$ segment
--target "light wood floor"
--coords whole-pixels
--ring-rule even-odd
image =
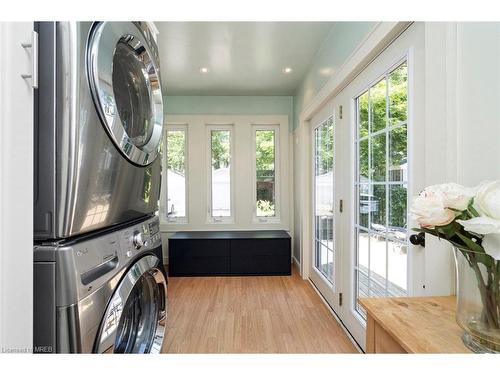
[[[356,350],[337,322],[308,282],[301,279],[295,269],[292,276],[206,277],[169,277],[168,295],[169,303],[167,325],[167,333],[163,348],[165,353],[356,353]]]

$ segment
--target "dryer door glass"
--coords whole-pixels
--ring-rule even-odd
[[[96,24],[89,38],[88,58],[89,80],[91,90],[98,112],[107,132],[118,149],[132,162],[141,166],[151,164],[158,155],[162,132],[163,116],[163,103],[160,80],[158,56],[156,45],[147,28],[142,24],[127,22],[105,22]]]
[[[148,74],[142,60],[142,54],[146,53],[145,49],[138,53],[125,40],[121,40],[117,43],[113,59],[113,67],[112,80],[117,110],[123,126],[130,140],[135,146],[140,147],[144,146],[150,140],[153,128],[152,120],[150,90],[150,85],[148,81]]]
[[[117,331],[114,348],[114,353],[150,353],[151,347],[156,330],[160,296],[158,288],[151,274],[146,273],[137,281],[124,305]]]
[[[107,306],[95,343],[94,352],[101,353],[105,352],[124,353],[160,353],[165,332],[167,306],[166,291],[166,280],[162,272],[158,269],[159,259],[151,254],[137,260],[122,278]]]

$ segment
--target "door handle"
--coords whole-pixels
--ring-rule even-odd
[[[32,52],[32,74],[23,74],[20,76],[24,79],[32,78],[32,86],[34,89],[38,89],[39,78],[38,65],[39,48],[38,37],[38,32],[33,31],[31,43],[21,43],[21,46],[25,49],[31,48]]]
[[[409,238],[409,239],[412,244],[416,246],[420,246],[425,247],[425,233],[423,232],[421,232],[417,234],[412,234]]]

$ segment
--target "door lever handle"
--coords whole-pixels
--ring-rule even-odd
[[[411,235],[409,238],[410,241],[413,245],[425,247],[425,233],[423,232],[419,232],[421,233]]]
[[[31,48],[32,52],[32,74],[23,74],[20,76],[24,79],[32,78],[32,86],[34,89],[38,89],[39,78],[38,65],[39,48],[38,37],[38,33],[35,31],[33,31],[32,38],[32,43],[21,43],[21,46],[25,49]]]

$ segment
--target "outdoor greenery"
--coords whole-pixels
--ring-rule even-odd
[[[215,170],[229,167],[231,154],[230,149],[230,136],[231,134],[229,130],[211,130],[211,146],[212,164],[212,168]]]
[[[333,122],[333,118],[329,118],[326,124],[315,129],[315,133],[316,151],[316,160],[317,166],[316,171],[316,175],[321,175],[332,171],[333,167],[334,153],[333,147],[334,137]]]
[[[256,167],[257,171],[274,171],[275,155],[275,134],[274,130],[257,130],[255,135],[256,139]]]
[[[405,123],[407,116],[407,65],[404,63],[369,89],[358,98],[358,107],[359,125],[358,129],[359,177],[359,182],[363,184],[372,182],[403,181],[404,176],[401,166],[407,163],[407,127]],[[372,222],[385,225],[386,219],[385,205],[388,196],[390,209],[388,221],[389,226],[396,227],[406,227],[407,197],[407,188],[402,185],[396,185],[390,186],[390,191],[386,192],[388,185],[374,185],[360,190],[369,196],[360,197],[360,201],[371,201],[376,204],[367,203],[372,215]],[[362,223],[367,221],[368,212],[360,214]],[[388,165],[386,165],[386,153],[388,153]],[[389,125],[389,132],[384,131]]]
[[[275,216],[275,203],[267,200],[257,200],[257,216],[260,217],[270,217]]]
[[[183,175],[184,175],[185,171],[185,132],[180,130],[171,130],[167,132],[167,169],[172,170]]]

